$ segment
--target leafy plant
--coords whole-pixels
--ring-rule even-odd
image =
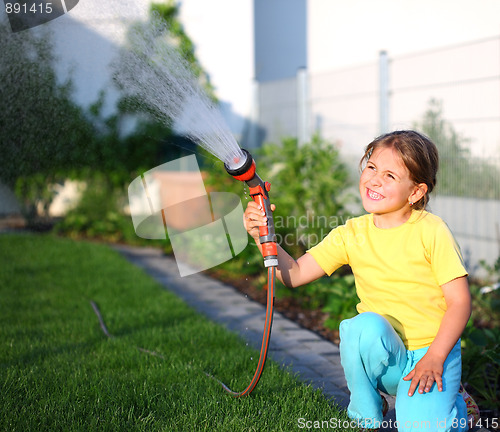
[[[481,285],[476,282],[470,284],[470,289],[472,301],[472,313],[471,318],[476,327],[485,328],[492,328],[500,326],[500,290],[494,290],[490,292],[483,292]]]
[[[285,292],[284,296],[292,297],[299,300],[303,308],[311,310],[320,310],[328,316],[322,324],[327,328],[334,330],[338,329],[339,325],[342,320],[354,317],[357,313],[355,308],[359,301],[356,291],[354,277],[347,267],[344,269],[340,269],[331,276],[322,278],[312,283],[291,289],[286,288],[282,288],[281,291]]]
[[[46,29],[42,29],[38,32],[22,32],[13,34],[4,22],[0,27],[0,39],[2,47],[2,55],[0,59],[0,79],[2,83],[0,90],[0,152],[0,181],[9,187],[14,189],[29,228],[49,227],[48,209],[55,194],[54,185],[86,164],[92,165],[94,161],[95,134],[83,110],[71,100],[72,86],[71,79],[61,84],[58,80],[54,68],[57,60],[53,52],[53,35]]]
[[[328,289],[326,293],[326,301],[322,311],[329,314],[329,318],[325,321],[324,325],[329,328],[337,330],[342,320],[354,317],[357,313],[356,306],[359,302],[356,292],[354,278],[353,274],[335,278],[328,286]]]
[[[55,226],[55,232],[73,237],[97,238],[112,241],[122,241],[127,240],[134,243],[135,235],[130,217],[120,209],[124,208],[125,192],[110,180],[109,176],[97,172],[88,175],[85,184],[85,188],[78,204],[68,212],[64,219]]]
[[[98,132],[98,136],[93,151],[95,158],[92,168],[99,171],[89,175],[87,170],[81,170],[77,175],[87,183],[87,187],[78,206],[67,214],[63,222],[58,225],[58,232],[74,235],[103,238],[110,240],[155,245],[159,243],[148,240],[144,241],[135,235],[130,217],[123,212],[126,202],[126,188],[130,181],[138,175],[162,163],[185,155],[195,147],[193,143],[173,135],[169,126],[157,121],[150,107],[137,101],[123,96],[118,104],[118,113],[108,118],[103,117],[102,112],[105,96],[103,92],[97,101],[90,107],[89,115]],[[165,37],[165,43],[178,43],[184,56],[193,69],[193,73],[201,79],[205,75],[194,54],[194,47],[177,19],[178,8],[171,1],[166,4],[154,4],[151,8],[151,13],[160,16],[168,26],[170,36],[174,36],[175,42]],[[122,132],[122,124],[132,116],[136,119],[135,130],[125,137]],[[130,34],[140,30],[142,24],[134,24],[130,30]],[[113,66],[119,68],[125,57],[121,56]],[[162,241],[166,251],[171,252],[171,245]],[[211,91],[207,80],[207,91]]]
[[[500,328],[489,329],[483,328],[481,329],[474,326],[471,319],[468,324],[462,337],[462,345],[463,349],[462,362],[462,371],[463,379],[468,387],[482,399],[480,405],[493,410],[498,409],[500,405]]]
[[[12,33],[6,24],[0,24],[0,39],[3,49],[0,61],[0,109],[2,113],[0,120],[0,181],[15,188],[29,224],[33,225],[40,222],[40,211],[44,223],[48,216],[47,211],[54,194],[54,184],[67,178],[87,180],[89,169],[105,173],[108,183],[119,190],[106,189],[110,197],[115,195],[138,174],[168,160],[185,154],[179,148],[193,145],[173,136],[169,127],[154,120],[142,111],[134,109],[123,100],[118,103],[118,113],[108,117],[103,116],[103,109],[106,94],[102,92],[98,99],[88,110],[84,110],[72,101],[73,86],[70,79],[59,84],[54,67],[57,61],[54,52],[52,34],[45,28],[36,33],[30,32]],[[109,234],[113,228],[124,229],[120,208],[111,209],[103,200],[97,200],[105,205],[106,211],[71,213],[66,222],[67,227],[72,224],[77,231],[91,235]],[[197,76],[204,80],[207,91],[215,98],[207,76],[194,56],[194,47],[177,20],[177,6],[173,3],[152,5],[151,13],[159,14],[168,24],[170,32],[177,38],[173,43],[178,43]],[[133,133],[124,134],[124,124],[130,125],[131,114],[136,120]],[[120,238],[121,234],[117,232],[115,237]]]
[[[25,219],[27,226],[31,229],[45,229],[50,227],[49,207],[55,196],[56,192],[54,187],[48,186],[48,183],[52,185],[56,183],[55,177],[41,173],[32,174],[20,177],[16,180],[15,187],[15,193],[19,201],[21,212]]]
[[[472,301],[472,315],[462,336],[462,342],[463,352],[462,356],[463,368],[463,378],[474,394],[481,398],[479,406],[496,410],[500,405],[500,290],[491,289],[486,290],[481,286],[487,283],[494,285],[500,281],[500,256],[492,266],[483,261],[479,264],[486,270],[488,275],[486,280],[472,282],[470,286]]]
[[[500,282],[500,256],[491,266],[483,260],[480,263],[481,267],[486,271],[487,275],[485,279],[479,280],[472,280],[470,284],[470,289],[472,301],[472,312],[471,319],[475,326],[481,328],[491,328],[500,327],[500,289],[497,287]]]
[[[480,260],[480,265],[487,271],[488,275],[488,277],[493,281],[491,282],[496,283],[500,282],[500,256],[499,256],[493,265],[489,265],[485,260]]]
[[[310,142],[300,146],[297,140],[292,138],[284,139],[280,145],[273,144],[265,145],[257,155],[257,164],[260,175],[272,184],[272,200],[277,206],[274,216],[277,237],[284,248],[293,256],[300,256],[309,248],[323,239],[331,229],[343,224],[351,215],[346,208],[346,203],[353,202],[357,199],[347,192],[351,182],[348,170],[341,158],[339,151],[334,144],[324,141],[318,136],[313,136]]]

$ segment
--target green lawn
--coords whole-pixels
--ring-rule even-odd
[[[332,419],[347,419],[320,392],[298,382],[295,377],[269,361],[259,384],[250,397],[237,399],[225,393],[217,383],[206,376],[203,371],[211,373],[236,390],[244,389],[253,375],[258,352],[249,349],[241,339],[201,316],[107,246],[42,235],[0,235],[0,431],[105,431],[109,430],[180,431],[278,431],[307,430],[299,419],[328,422]],[[104,335],[90,301],[97,304],[112,338]],[[138,347],[157,353],[162,357],[141,352]]]

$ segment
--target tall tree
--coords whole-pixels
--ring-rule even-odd
[[[46,29],[42,34],[26,31],[13,34],[4,23],[0,28],[0,43],[2,47],[2,54],[0,58],[0,110],[0,180],[9,185],[13,186],[18,178],[40,173],[52,178],[56,172],[78,165],[86,157],[93,134],[91,126],[87,121],[82,110],[70,100],[71,82],[58,83],[53,67],[55,60],[50,33]]]

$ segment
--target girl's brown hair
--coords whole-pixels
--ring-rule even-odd
[[[439,157],[437,147],[429,138],[422,134],[412,130],[404,130],[400,131],[396,131],[379,136],[367,146],[364,154],[360,162],[361,169],[368,160],[376,148],[392,148],[396,150],[410,174],[410,179],[417,184],[425,183],[428,189],[423,198],[413,204],[413,208],[420,210],[425,209],[429,200],[429,195],[436,185],[436,179],[439,163]]]

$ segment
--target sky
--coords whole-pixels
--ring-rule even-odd
[[[323,71],[339,67],[368,62],[377,58],[379,51],[386,50],[393,56],[466,42],[487,37],[500,35],[500,0],[314,0],[309,0],[308,16],[309,34],[309,67],[314,71]]]

